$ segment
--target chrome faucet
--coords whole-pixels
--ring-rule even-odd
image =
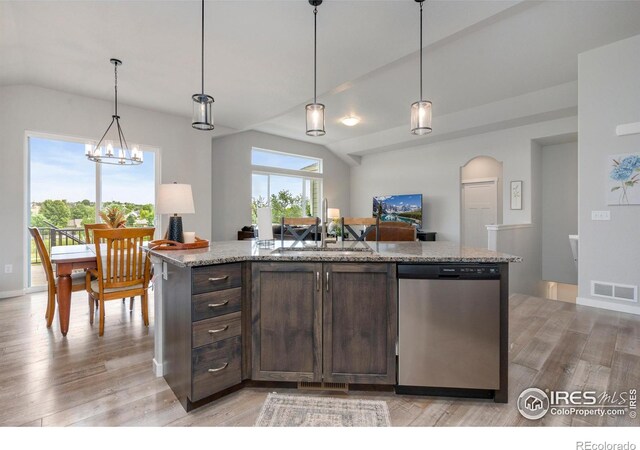
[[[323,200],[322,205],[321,224],[322,228],[321,237],[321,248],[326,248],[327,244],[328,212],[328,201],[326,197]]]

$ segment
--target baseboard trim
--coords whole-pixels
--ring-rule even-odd
[[[10,291],[6,291],[0,292],[0,299],[15,297],[25,295],[25,291],[26,290],[22,289],[20,290]]]
[[[163,370],[163,366],[162,364],[157,362],[155,358],[153,360],[153,369],[156,376],[157,377],[162,377],[164,373]]]
[[[577,305],[593,307],[625,313],[640,315],[640,308],[624,304],[615,303],[613,302],[581,297],[577,297],[576,302]]]

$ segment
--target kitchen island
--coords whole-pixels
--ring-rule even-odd
[[[162,285],[156,301],[160,310],[161,351],[156,351],[165,378],[185,408],[189,410],[250,383],[297,383],[305,387],[376,388],[398,388],[398,266],[414,265],[449,267],[463,267],[466,272],[494,271],[500,287],[496,290],[495,335],[499,342],[499,358],[494,362],[500,379],[489,389],[443,389],[425,392],[448,395],[489,396],[499,403],[507,400],[508,263],[522,261],[519,257],[481,249],[462,248],[450,242],[403,242],[367,243],[339,242],[326,249],[279,248],[280,241],[270,248],[261,248],[256,241],[212,242],[208,249],[185,251],[151,251],[162,274]]]

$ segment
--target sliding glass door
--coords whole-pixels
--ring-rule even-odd
[[[28,139],[28,196],[27,213],[29,225],[39,229],[47,249],[54,245],[71,245],[85,242],[84,224],[100,222],[99,212],[109,206],[115,206],[123,212],[128,227],[154,226],[156,222],[155,211],[156,164],[157,158],[153,150],[144,151],[144,163],[136,166],[117,166],[97,164],[88,160],[85,155],[85,145],[95,145],[95,143],[67,138],[36,135],[30,135]],[[29,259],[28,270],[28,287],[46,286],[46,280],[41,260],[30,237],[27,249]]]

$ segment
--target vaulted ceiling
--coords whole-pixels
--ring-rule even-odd
[[[421,139],[408,135],[409,104],[418,99],[418,5],[413,0],[355,1],[325,0],[318,12],[318,97],[327,107],[327,136],[312,139],[305,135],[304,105],[313,97],[313,10],[306,0],[275,1],[207,0],[205,92],[215,97],[216,136],[239,130],[253,129],[325,145],[344,158],[382,149],[376,143],[381,132],[390,138],[384,147],[437,138],[438,119],[501,102],[560,85],[574,93],[579,53],[640,33],[640,1],[429,1],[425,2],[424,95],[434,103],[434,134]],[[200,1],[28,1],[0,1],[0,84],[32,84],[104,99],[112,99],[112,68],[108,58],[118,57],[125,63],[119,71],[120,102],[183,116],[191,115],[191,95],[200,89]],[[362,123],[349,129],[338,121],[349,113],[362,117]]]

